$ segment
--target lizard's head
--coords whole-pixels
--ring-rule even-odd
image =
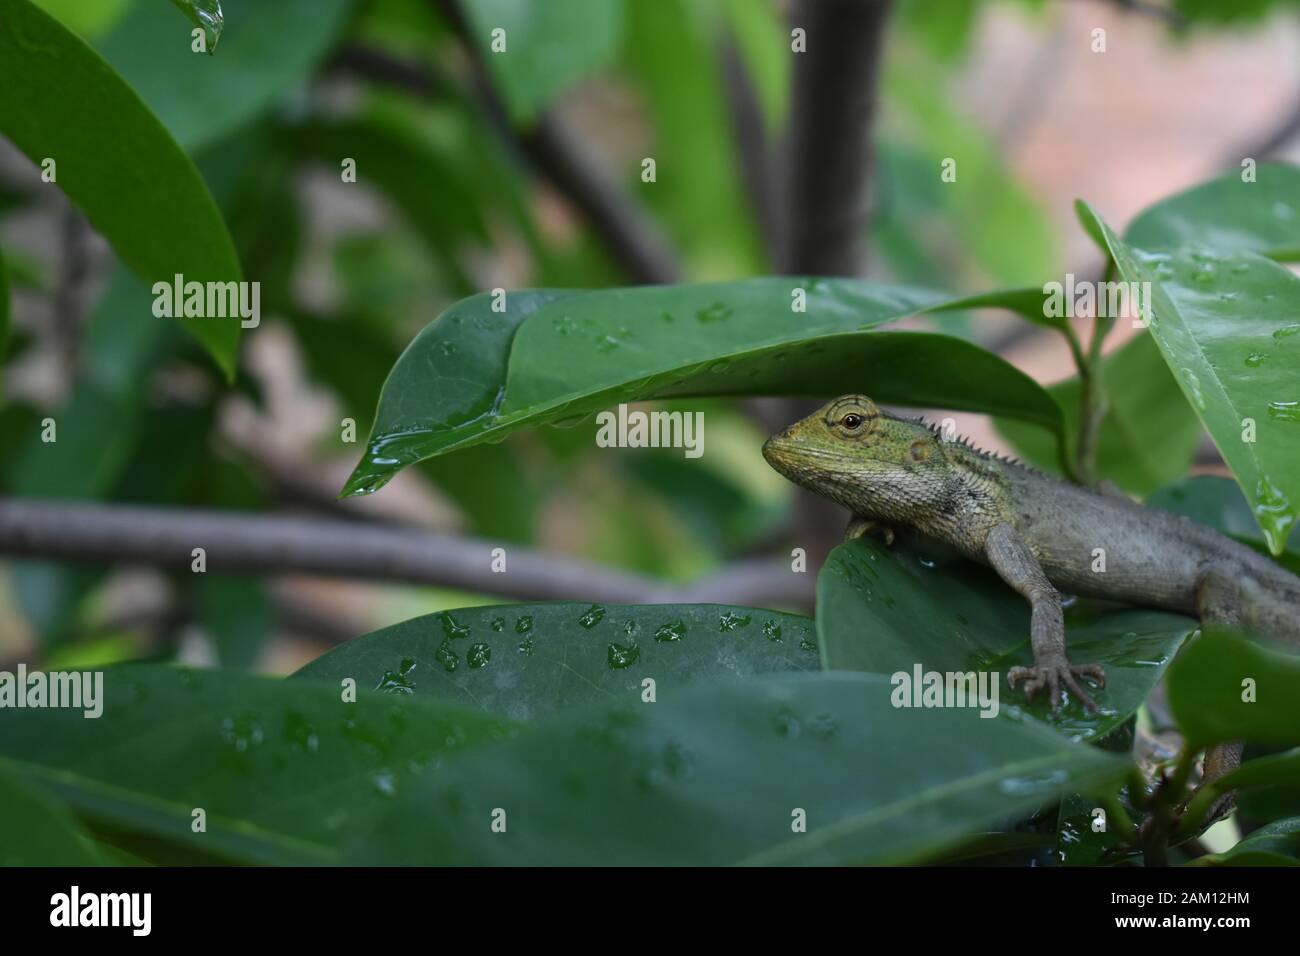
[[[902,506],[924,504],[946,487],[947,469],[938,437],[924,423],[893,418],[864,395],[846,395],[832,401],[768,440],[762,449],[765,460],[783,476],[866,516],[885,516]]]

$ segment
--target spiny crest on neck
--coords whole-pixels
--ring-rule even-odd
[[[921,425],[933,434],[943,446],[956,446],[967,452],[977,460],[1010,465],[1024,470],[1042,474],[1038,469],[1018,458],[997,453],[980,448],[967,436],[944,431],[942,425],[928,421],[923,416],[909,420]]]

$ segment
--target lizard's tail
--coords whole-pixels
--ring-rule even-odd
[[[1274,566],[1275,577],[1250,590],[1257,592],[1250,594],[1246,623],[1265,636],[1284,642],[1292,649],[1300,650],[1300,578],[1279,567]]]
[[[1253,551],[1247,557],[1246,567],[1234,570],[1215,569],[1207,573],[1199,583],[1197,598],[1197,613],[1203,623],[1220,625],[1235,630],[1242,630],[1279,641],[1300,651],[1300,578]]]

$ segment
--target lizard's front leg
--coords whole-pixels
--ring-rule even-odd
[[[1031,642],[1034,661],[1033,667],[1013,667],[1008,672],[1008,681],[1013,690],[1023,679],[1026,696],[1031,700],[1040,690],[1047,689],[1053,714],[1059,709],[1061,702],[1061,685],[1068,687],[1090,712],[1097,709],[1095,702],[1081,687],[1075,676],[1092,678],[1101,687],[1105,682],[1104,669],[1099,665],[1071,665],[1065,654],[1065,633],[1060,596],[1047,577],[1032,550],[1011,525],[1003,523],[990,530],[985,543],[985,553],[991,565],[1004,580],[1031,604]]]
[[[895,539],[894,529],[875,520],[860,515],[854,514],[850,519],[845,531],[845,540],[851,540],[871,534],[876,534],[882,536],[887,547],[892,547]]]

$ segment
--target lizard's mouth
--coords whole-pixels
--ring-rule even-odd
[[[822,462],[828,463],[834,460],[834,456],[819,452],[804,445],[796,443],[783,434],[770,437],[762,447],[763,457],[774,470],[791,480],[799,482],[832,473],[833,469],[823,466]]]

